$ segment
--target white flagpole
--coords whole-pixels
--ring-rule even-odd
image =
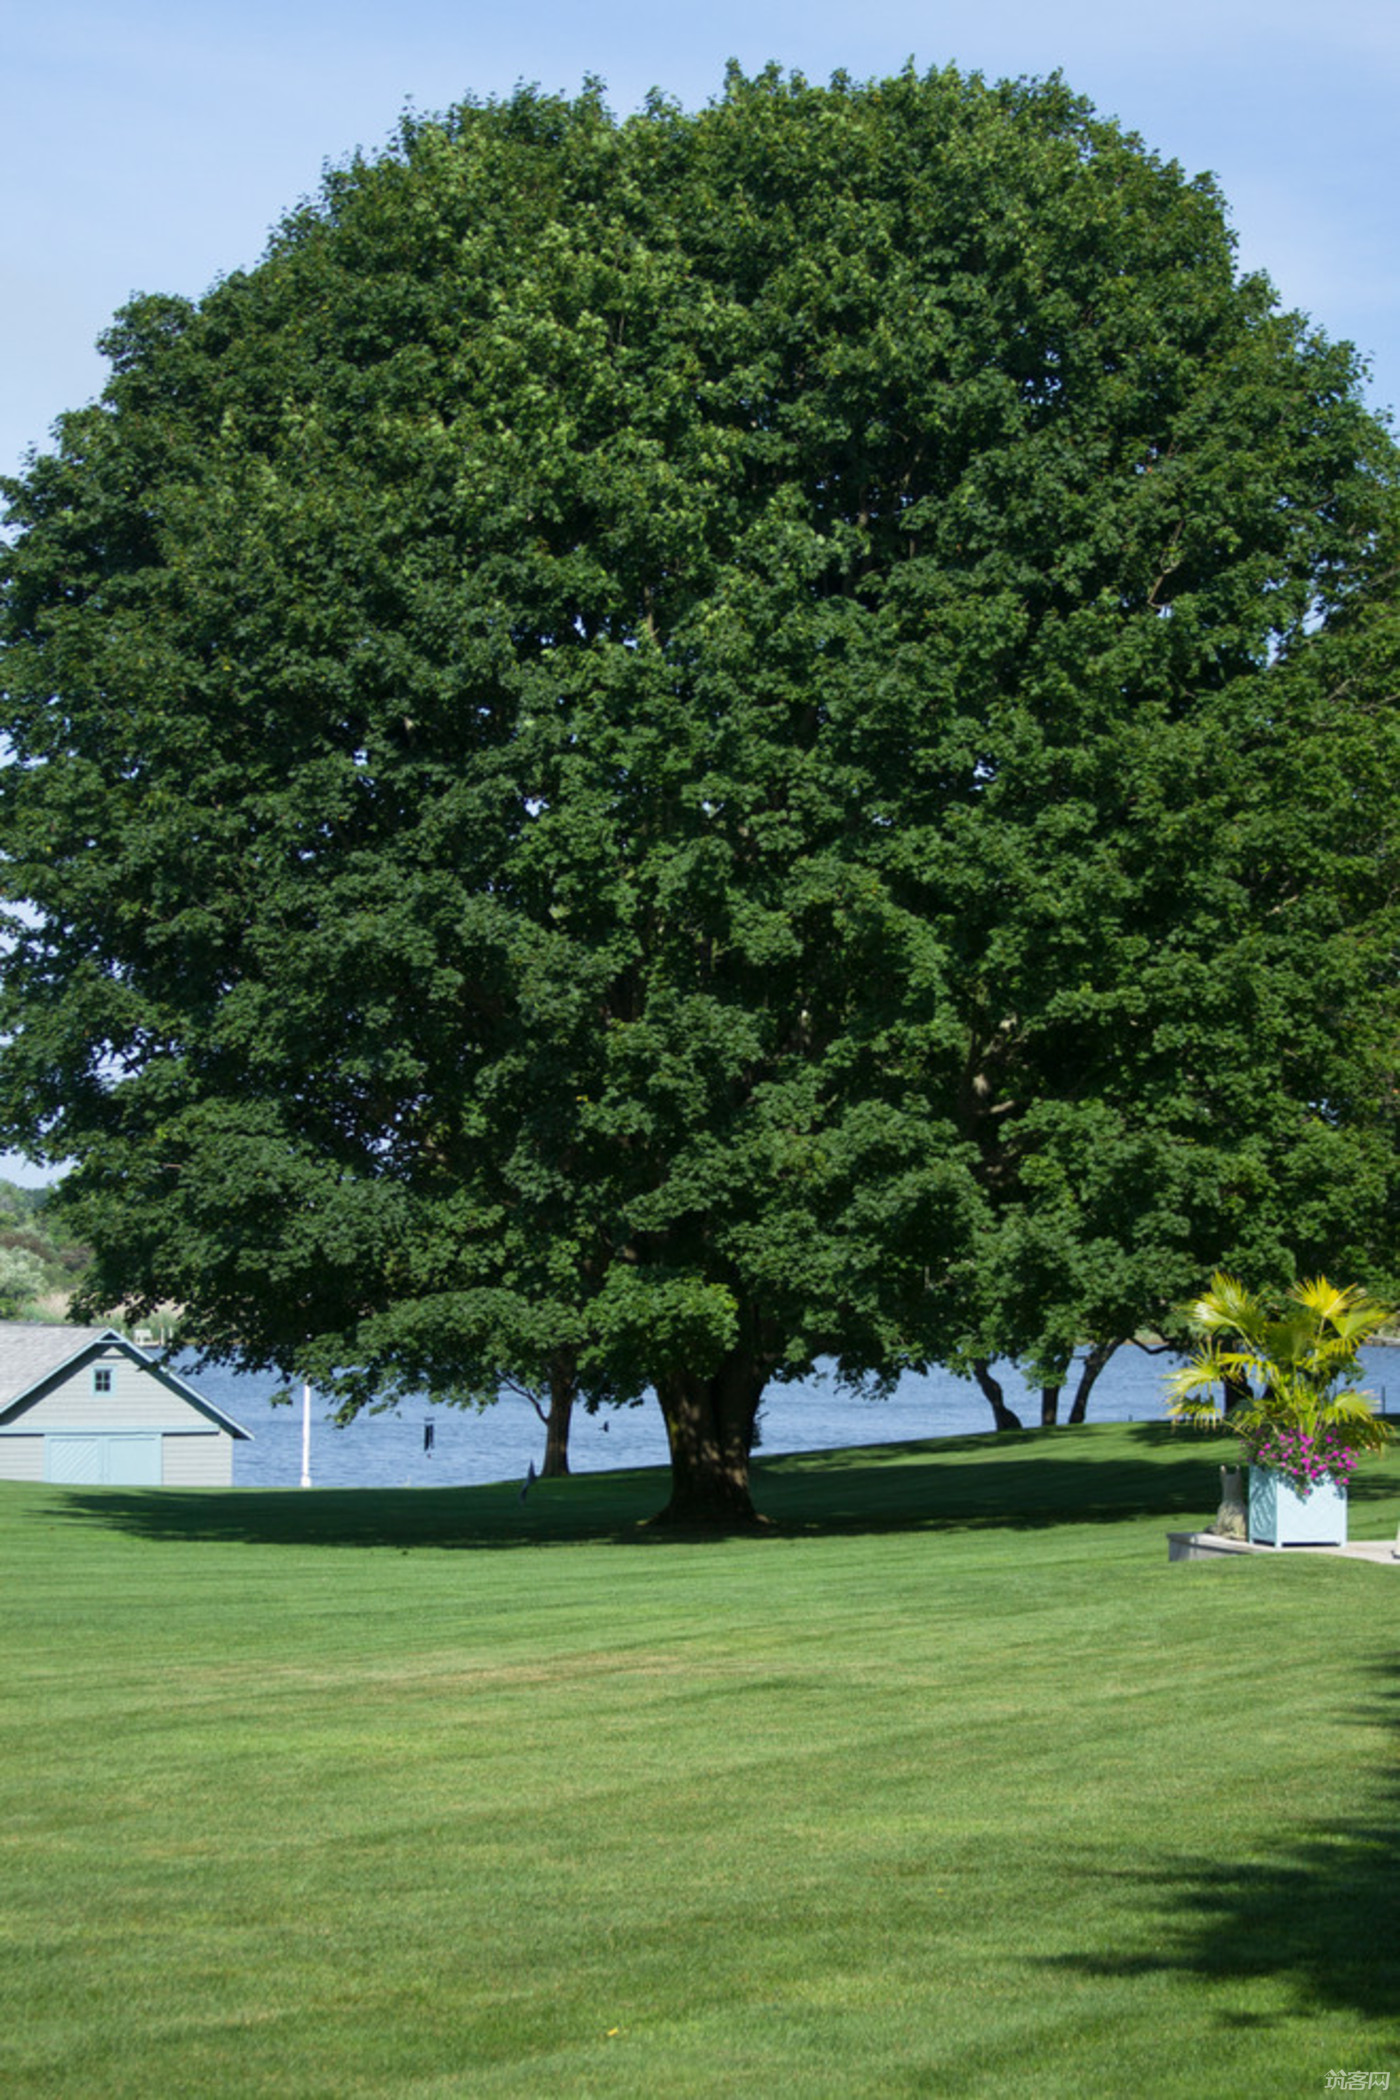
[[[309,1383],[303,1382],[302,1436],[302,1460],[300,1486],[305,1489],[311,1487],[310,1460],[311,1417],[311,1389]]]

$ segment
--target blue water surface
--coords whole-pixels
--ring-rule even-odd
[[[313,1393],[310,1472],[313,1486],[448,1486],[522,1478],[543,1460],[544,1428],[524,1397],[508,1395],[480,1412],[426,1401],[406,1402],[387,1412],[363,1415],[343,1429],[328,1420],[328,1402]],[[888,1400],[852,1397],[819,1375],[799,1384],[770,1386],[761,1414],[761,1450],[776,1453],[960,1436],[992,1430],[991,1410],[974,1382],[938,1370],[905,1376]],[[188,1373],[195,1387],[252,1433],[252,1441],[235,1445],[234,1484],[252,1487],[297,1486],[301,1477],[302,1405],[272,1407],[277,1379],[216,1367]],[[650,1398],[638,1407],[589,1414],[576,1408],[570,1436],[570,1466],[575,1473],[666,1464],[666,1437],[658,1405]],[[1126,1346],[1118,1351],[1094,1388],[1089,1420],[1165,1420],[1164,1381],[1176,1360]],[[1039,1392],[1029,1391],[1012,1365],[996,1366],[1008,1404],[1028,1427],[1039,1423]],[[1400,1359],[1381,1349],[1362,1352],[1369,1389],[1386,1408],[1388,1379],[1400,1388]]]

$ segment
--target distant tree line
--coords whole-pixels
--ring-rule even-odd
[[[91,1263],[91,1250],[75,1238],[50,1205],[51,1190],[26,1188],[0,1179],[0,1318],[65,1317],[69,1296],[79,1287]]]

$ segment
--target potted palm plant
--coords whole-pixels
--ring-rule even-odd
[[[1354,1381],[1361,1376],[1358,1349],[1391,1318],[1390,1310],[1358,1287],[1338,1288],[1321,1277],[1291,1289],[1279,1313],[1231,1277],[1217,1272],[1209,1290],[1184,1311],[1199,1346],[1189,1362],[1169,1379],[1169,1414],[1199,1427],[1232,1431],[1240,1441],[1250,1467],[1248,1530],[1250,1542],[1274,1545],[1346,1543],[1347,1485],[1361,1454],[1383,1448],[1391,1432]]]

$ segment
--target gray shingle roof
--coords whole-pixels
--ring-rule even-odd
[[[0,1410],[46,1375],[113,1330],[107,1328],[0,1321]]]
[[[111,1328],[0,1322],[0,1418],[38,1383],[106,1340],[118,1345],[122,1353],[145,1368],[154,1377],[239,1440],[253,1440],[249,1431],[195,1389],[188,1381]]]

